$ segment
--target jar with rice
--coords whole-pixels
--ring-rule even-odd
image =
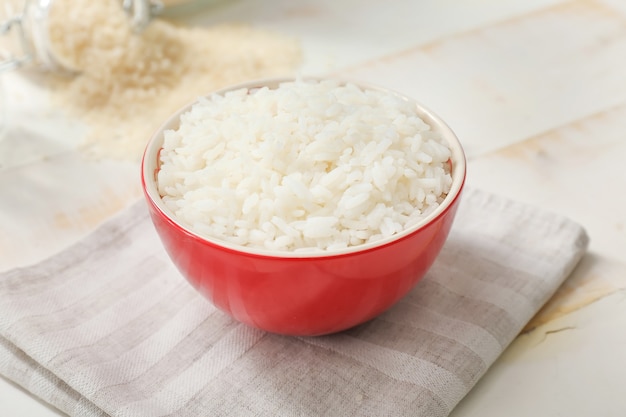
[[[50,27],[49,22],[50,12],[58,1],[50,0],[4,0],[0,8],[0,73],[18,68],[29,67],[35,67],[42,70],[63,72],[72,70],[54,50],[50,37]],[[141,31],[147,26],[152,18],[159,14],[170,15],[206,4],[213,0],[119,0],[120,5],[127,13],[129,17],[129,24],[135,31]]]
[[[78,13],[81,8],[71,2],[56,0],[3,0],[0,4],[0,137],[2,137],[6,123],[6,105],[2,84],[4,72],[18,70],[46,72],[64,75],[71,75],[78,72],[72,62],[64,53],[60,53],[55,42],[55,35],[68,28],[66,21],[73,11]],[[126,13],[127,23],[134,32],[142,32],[156,15],[172,16],[191,11],[216,0],[115,0]],[[120,22],[115,16],[111,16],[111,30]],[[77,45],[81,40],[74,40]],[[101,6],[104,11],[107,6]]]

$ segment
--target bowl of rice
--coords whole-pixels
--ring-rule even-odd
[[[463,149],[454,133],[440,118],[409,97],[384,89],[336,79],[273,79],[232,86],[195,100],[168,119],[150,139],[142,159],[142,185],[152,220],[166,250],[181,274],[208,300],[238,321],[273,333],[310,336],[333,333],[364,323],[390,308],[420,281],[439,253],[450,231],[465,181],[466,163]]]

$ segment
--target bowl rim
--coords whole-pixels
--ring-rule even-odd
[[[409,237],[434,222],[447,212],[459,198],[464,187],[466,178],[467,162],[463,147],[453,130],[435,113],[416,100],[395,90],[368,83],[337,77],[282,77],[278,78],[265,78],[236,84],[212,91],[200,97],[225,94],[230,91],[245,89],[252,90],[265,87],[274,88],[285,82],[304,81],[335,81],[341,84],[353,84],[363,89],[379,91],[394,95],[415,104],[419,116],[434,130],[438,130],[451,148],[452,182],[450,190],[438,207],[414,225],[388,237],[373,242],[330,251],[274,251],[267,249],[240,245],[209,236],[199,234],[183,224],[164,203],[157,188],[158,157],[164,140],[164,131],[177,128],[182,114],[186,113],[199,99],[194,100],[181,107],[155,130],[146,145],[141,161],[141,181],[144,195],[162,216],[186,234],[205,243],[234,253],[245,254],[252,256],[277,259],[328,258],[345,256],[379,249]]]

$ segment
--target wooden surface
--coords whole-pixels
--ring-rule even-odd
[[[302,42],[304,57],[303,75],[338,75],[393,88],[417,99],[443,117],[458,135],[468,152],[468,184],[563,214],[584,225],[591,237],[590,250],[578,269],[453,413],[453,417],[525,416],[626,416],[626,398],[623,394],[626,371],[626,143],[626,3],[622,0],[496,0],[376,0],[298,0],[224,1],[189,20],[191,24],[244,21],[296,37]],[[0,271],[42,260],[86,235],[97,225],[141,196],[137,162],[87,158],[76,150],[81,126],[61,117],[35,98],[37,93],[16,74],[6,74],[3,80],[10,121],[8,132],[0,145]],[[0,378],[0,416],[58,416],[56,412],[7,381]]]

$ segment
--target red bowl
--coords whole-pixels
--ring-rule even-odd
[[[438,208],[418,224],[388,239],[335,252],[313,253],[272,252],[239,246],[200,236],[179,222],[162,201],[157,188],[156,177],[159,167],[158,156],[163,144],[163,131],[177,128],[181,114],[189,110],[191,104],[177,112],[156,132],[147,145],[142,161],[142,184],[152,220],[166,250],[176,266],[189,283],[216,306],[237,320],[257,328],[276,333],[292,335],[322,335],[344,330],[373,318],[392,306],[416,285],[431,266],[446,240],[455,216],[465,180],[466,162],[461,145],[453,132],[438,116],[416,103],[418,114],[447,140],[452,150],[451,164],[452,188]],[[274,89],[283,79],[237,85],[217,92],[221,94],[228,90],[266,86]]]

